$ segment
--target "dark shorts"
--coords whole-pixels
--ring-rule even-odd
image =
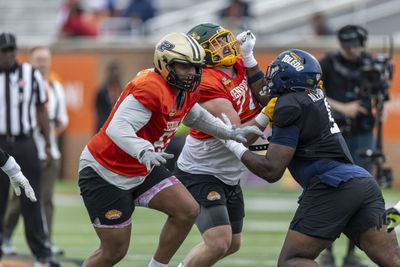
[[[313,178],[308,187],[303,194],[296,212],[289,228],[310,236],[326,239],[333,241],[340,236],[342,232],[358,245],[360,234],[373,227],[381,228],[382,224],[383,215],[385,211],[385,203],[380,189],[374,178],[354,178],[336,187],[332,187],[323,183],[317,178]]]
[[[162,190],[174,184],[180,183],[178,179],[173,176],[163,165],[159,167],[155,167],[142,184],[129,190],[123,190],[109,183],[98,175],[96,171],[89,167],[82,169],[79,173],[79,184],[81,195],[92,222],[96,227],[109,228],[118,228],[128,226],[131,222],[131,217],[135,209],[135,205],[142,206],[146,206],[155,195]]]
[[[174,174],[185,186],[200,205],[205,209],[219,205],[226,206],[229,218],[229,222],[223,223],[221,219],[220,222],[216,222],[213,224],[221,225],[230,223],[232,227],[232,232],[237,233],[241,232],[243,225],[243,219],[245,215],[244,208],[244,203],[242,190],[240,184],[233,186],[227,185],[214,176],[202,174],[192,174],[184,172],[175,166]]]

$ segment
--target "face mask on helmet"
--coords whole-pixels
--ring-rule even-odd
[[[310,90],[314,90],[319,88],[320,80],[322,75],[322,71],[318,61],[310,54],[302,50],[295,49],[291,49],[280,54],[271,64],[268,68],[266,74],[266,90],[272,95],[280,95],[291,92]]]
[[[168,76],[167,74],[166,80],[169,84],[182,91],[187,91],[191,92],[196,90],[200,84],[202,72],[202,66],[193,64],[186,64],[188,63],[181,64],[177,61],[169,63],[166,67],[169,71]],[[186,70],[192,66],[189,65],[193,65],[195,72],[194,74],[185,72],[186,73],[181,73],[182,71],[177,70],[179,64],[181,70],[183,65]]]
[[[173,33],[167,35],[160,40],[156,46],[154,57],[154,66],[156,70],[166,81],[170,85],[182,91],[193,91],[197,89],[200,83],[205,53],[203,48],[192,38],[182,33]],[[194,72],[190,73],[194,68]]]
[[[236,61],[240,53],[240,45],[231,32],[227,30],[216,24],[209,23],[206,23],[196,26],[187,33],[191,36],[203,47],[206,53],[205,62],[207,66],[232,66]]]

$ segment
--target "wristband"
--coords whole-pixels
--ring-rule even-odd
[[[249,149],[242,144],[236,142],[231,140],[227,140],[225,143],[225,145],[240,161],[243,154]]]
[[[251,84],[252,84],[263,78],[264,78],[264,73],[262,71],[258,71],[257,73],[249,77],[247,77],[248,83]]]
[[[1,168],[3,171],[5,173],[10,177],[20,172],[21,170],[20,166],[17,163],[14,158],[10,155],[6,163]]]
[[[265,128],[268,124],[270,120],[269,119],[267,115],[266,115],[262,112],[260,113],[255,117],[255,121],[261,126]]]
[[[246,56],[243,56],[244,67],[245,66],[247,68],[252,68],[258,64],[254,56],[253,55],[252,51],[251,54]]]

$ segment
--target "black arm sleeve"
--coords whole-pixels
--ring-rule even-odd
[[[0,167],[3,167],[7,161],[9,157],[9,155],[4,151],[0,148]]]

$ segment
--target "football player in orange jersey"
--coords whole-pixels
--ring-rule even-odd
[[[104,125],[100,130],[89,142],[81,154],[79,170],[79,183],[81,194],[95,230],[100,240],[100,247],[87,258],[83,265],[87,267],[104,267],[113,266],[125,256],[129,246],[131,231],[131,218],[136,205],[143,206],[160,211],[169,216],[161,232],[158,247],[148,267],[161,267],[166,266],[189,232],[199,212],[199,206],[183,185],[161,164],[174,155],[163,152],[182,121],[189,127],[194,127],[222,139],[231,139],[245,143],[247,135],[263,135],[257,127],[248,127],[239,129],[228,127],[198,104],[199,94],[196,90],[200,82],[205,53],[203,48],[191,37],[182,33],[172,33],[163,37],[156,46],[154,56],[154,69],[143,70],[127,84]]]
[[[243,196],[239,180],[246,174],[246,169],[236,156],[227,149],[221,141],[201,131],[195,129],[191,129],[179,158],[174,173],[188,189],[201,206],[201,211],[195,223],[203,237],[203,242],[194,247],[188,254],[180,265],[185,267],[198,266],[211,266],[224,257],[236,252],[240,249],[244,214],[244,207]],[[258,126],[263,131],[268,123],[268,117],[262,113],[260,102],[265,105],[266,101],[259,93],[262,89],[264,74],[260,69],[253,55],[253,48],[257,39],[249,30],[238,35],[237,39],[233,36],[232,32],[216,24],[210,23],[203,23],[194,27],[188,32],[206,51],[206,66],[203,71],[202,81],[199,87],[200,95],[200,105],[215,116],[220,117],[225,113],[231,122],[238,128],[248,125]],[[249,138],[248,145],[256,140],[255,136]]]

